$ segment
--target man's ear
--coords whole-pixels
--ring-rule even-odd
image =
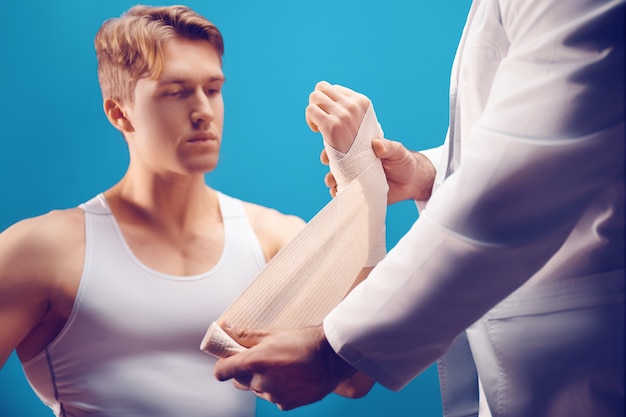
[[[126,133],[134,131],[131,121],[128,119],[123,107],[118,101],[110,98],[105,98],[103,102],[103,108],[106,115],[108,119],[112,125],[123,133]]]

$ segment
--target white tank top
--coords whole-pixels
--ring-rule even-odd
[[[241,201],[218,193],[224,224],[224,248],[218,263],[210,270],[200,275],[181,277],[159,273],[142,264],[131,252],[102,194],[80,206],[85,211],[86,249],[83,272],[73,309],[63,330],[43,352],[22,365],[28,380],[39,397],[60,417],[98,416],[115,417],[137,416],[156,417],[224,417],[255,416],[255,398],[253,394],[235,389],[230,382],[218,382],[213,375],[214,359],[198,348],[206,330],[265,264],[262,250],[245,214]]]

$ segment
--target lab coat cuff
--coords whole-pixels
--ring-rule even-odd
[[[372,378],[378,383],[391,390],[398,391],[406,386],[409,382],[400,381],[371,362],[357,351],[349,347],[347,343],[342,340],[341,333],[336,328],[333,323],[332,317],[327,316],[323,323],[323,327],[326,338],[332,349],[346,362],[356,369]]]

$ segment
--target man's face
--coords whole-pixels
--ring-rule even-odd
[[[132,164],[140,164],[145,168],[156,173],[188,174],[205,173],[214,169],[218,161],[223,126],[224,110],[222,94],[222,88],[224,81],[220,57],[212,45],[206,41],[175,38],[166,42],[163,48],[164,62],[161,74],[155,79],[140,79],[136,84],[133,104],[125,107],[127,117],[132,125],[131,132],[127,133],[127,137]]]

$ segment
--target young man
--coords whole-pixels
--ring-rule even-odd
[[[53,212],[15,224],[0,235],[0,365],[15,348],[29,380],[39,397],[59,416],[254,416],[255,397],[211,378],[213,359],[198,349],[206,329],[272,256],[305,225],[301,219],[229,197],[205,185],[205,174],[212,171],[218,163],[224,115],[222,88],[225,79],[222,69],[223,40],[216,26],[186,7],[135,7],[120,18],[105,22],[95,39],[104,110],[111,124],[125,136],[131,158],[126,174],[116,185],[77,208]]]

